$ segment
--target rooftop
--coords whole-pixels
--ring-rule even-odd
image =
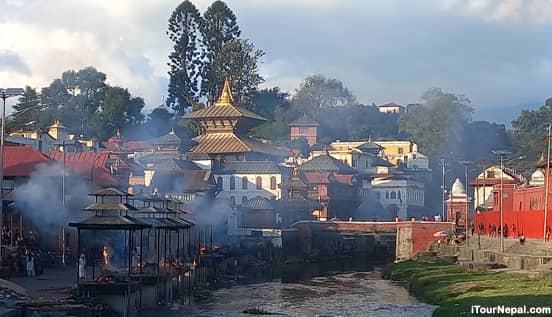
[[[318,126],[319,124],[306,114],[302,114],[304,115],[300,117],[294,121],[289,124],[289,126],[306,126],[304,127]]]
[[[270,161],[227,161],[222,164],[222,166],[214,171],[217,174],[279,174],[283,172],[280,169],[274,162]]]
[[[354,174],[357,172],[346,164],[336,159],[331,156],[326,151],[321,155],[317,156],[313,158],[299,166],[299,172],[333,172],[341,174]]]

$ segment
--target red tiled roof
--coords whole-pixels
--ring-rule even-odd
[[[347,175],[337,174],[333,174],[332,176],[332,180],[334,180],[339,183],[350,185],[352,185],[352,183],[353,175]]]
[[[328,184],[329,182],[329,177],[330,173],[328,172],[314,173],[315,172],[311,173],[303,173],[303,176],[307,183],[312,184]]]
[[[30,176],[33,172],[37,170],[38,166],[42,164],[48,164],[52,161],[48,157],[31,147],[13,146],[6,146],[4,154],[4,177],[21,177]]]
[[[106,167],[106,162],[110,152],[88,152],[66,153],[64,159],[64,153],[60,152],[50,152],[46,154],[52,159],[61,163],[65,160],[65,165],[83,176],[94,184],[99,185],[115,185],[120,183],[110,172]]]

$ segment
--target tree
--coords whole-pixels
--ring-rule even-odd
[[[204,48],[203,62],[201,73],[202,80],[201,87],[202,96],[207,98],[208,103],[212,103],[219,96],[223,83],[225,74],[225,60],[223,54],[223,49],[226,43],[232,40],[238,39],[241,33],[237,21],[236,17],[230,8],[223,1],[214,1],[204,14],[204,22],[201,28]]]
[[[289,94],[280,90],[279,87],[275,87],[268,89],[256,90],[254,97],[254,103],[242,105],[247,109],[252,111],[270,120],[274,119],[274,113],[277,107],[281,107],[283,110],[287,110],[289,107],[289,99],[288,101]]]
[[[15,111],[8,120],[6,125],[8,130],[12,131],[18,128],[21,128],[25,126],[30,127],[37,127],[38,122],[40,118],[40,96],[35,89],[28,86],[26,86],[24,92],[19,98],[17,104],[13,106]]]
[[[202,23],[202,19],[197,9],[190,1],[186,0],[181,3],[173,12],[169,20],[167,35],[174,44],[173,50],[169,56],[170,77],[168,93],[167,106],[173,109],[180,115],[184,114],[186,110],[190,108],[197,102],[199,73],[201,68],[199,31]]]
[[[138,97],[132,97],[128,91],[129,90],[119,87],[108,87],[105,94],[105,100],[103,110],[102,112],[98,114],[98,118],[94,122],[97,128],[96,134],[100,139],[104,139],[114,134],[118,128],[124,129],[127,128],[131,128],[142,123],[144,116],[141,111],[144,106],[144,102],[142,98]]]
[[[249,105],[253,103],[255,95],[258,85],[265,81],[259,73],[258,64],[261,58],[266,53],[259,49],[255,49],[254,45],[248,40],[234,39],[225,43],[221,53],[224,63],[224,74],[230,78],[232,82],[231,86],[236,103],[242,106]]]
[[[157,107],[150,112],[147,120],[145,124],[146,128],[151,136],[160,136],[167,133],[169,127],[172,128],[173,126],[173,122],[174,114],[170,112],[164,107]]]
[[[337,106],[350,106],[356,104],[356,99],[348,89],[343,84],[339,79],[327,78],[322,75],[311,75],[304,80],[292,98],[291,104],[293,109],[296,113],[306,113],[316,120],[321,110],[324,109]]]
[[[401,114],[398,119],[399,131],[405,133],[415,141],[420,146],[421,150],[428,154],[433,154],[438,151],[445,152],[449,150],[457,149],[460,145],[462,139],[462,135],[465,125],[470,121],[473,110],[470,100],[464,96],[446,92],[439,88],[432,88],[422,94],[421,98],[423,102],[421,106],[413,108],[406,113]]]
[[[532,173],[536,162],[543,152],[546,156],[547,148],[547,144],[546,139],[547,133],[546,129],[549,123],[552,122],[552,98],[547,100],[543,106],[536,110],[523,110],[519,116],[512,122],[512,129],[510,136],[512,143],[513,157],[525,156],[528,159],[522,160],[514,160],[511,164],[526,175]]]

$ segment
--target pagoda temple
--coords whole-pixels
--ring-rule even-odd
[[[286,155],[285,150],[280,148],[275,147],[268,143],[264,143],[248,138],[245,134],[252,128],[266,121],[266,119],[250,111],[234,105],[234,99],[232,94],[229,80],[225,79],[221,95],[216,102],[212,105],[188,114],[184,115],[183,119],[189,119],[194,121],[199,131],[199,135],[192,140],[196,142],[189,150],[187,154],[187,158],[194,161],[224,161],[275,160],[276,157],[282,157]]]

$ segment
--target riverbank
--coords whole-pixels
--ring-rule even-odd
[[[470,316],[472,305],[479,305],[487,307],[502,305],[513,307],[527,306],[528,307],[551,306],[552,290],[552,279],[534,279],[522,274],[489,271],[485,272],[468,272],[459,265],[440,262],[436,258],[428,256],[420,256],[415,259],[390,265],[384,274],[385,278],[399,283],[406,287],[409,292],[424,302],[439,306],[434,312],[433,317],[448,316]]]

